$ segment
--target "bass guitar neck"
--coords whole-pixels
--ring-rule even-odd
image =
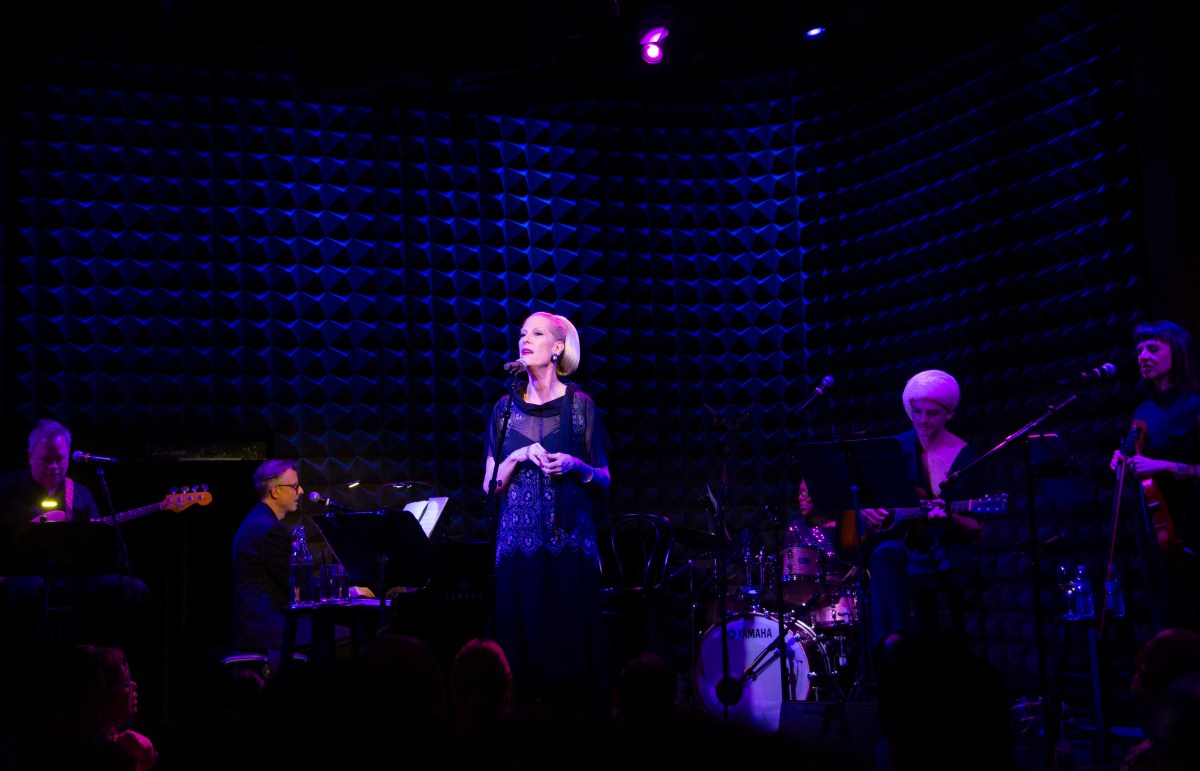
[[[207,506],[213,498],[205,485],[195,487],[186,488],[181,491],[177,490],[166,496],[161,501],[127,511],[118,513],[113,517],[105,517],[93,520],[98,523],[119,524],[162,510],[180,511],[194,505]],[[48,523],[69,521],[66,512],[59,510],[45,512],[35,517],[32,521],[36,523]]]

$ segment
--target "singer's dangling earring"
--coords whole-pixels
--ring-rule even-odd
[[[555,353],[553,354],[552,355],[552,361],[553,363],[557,363],[559,359],[559,354]]]

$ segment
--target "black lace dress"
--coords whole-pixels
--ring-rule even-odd
[[[531,462],[519,463],[501,494],[496,556],[495,635],[510,661],[518,705],[547,701],[603,711],[608,703],[608,664],[601,605],[596,516],[601,509],[599,494],[585,487],[574,473],[551,479]],[[592,400],[571,384],[567,395],[542,405],[527,404],[519,394],[515,399],[501,453],[495,453],[497,436],[509,396],[502,397],[493,409],[487,436],[487,456],[502,460],[515,450],[538,441],[549,453],[566,451],[594,467],[607,466],[607,437]],[[571,415],[571,432],[559,430],[566,411]]]

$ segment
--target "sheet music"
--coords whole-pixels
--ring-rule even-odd
[[[449,497],[436,497],[425,500],[412,502],[405,506],[403,510],[411,512],[427,537],[432,537],[432,533],[449,501]]]

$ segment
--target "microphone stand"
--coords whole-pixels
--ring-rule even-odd
[[[862,590],[861,580],[856,588],[855,607],[859,617],[857,625],[859,634],[860,657],[860,674],[852,686],[848,699],[853,700],[860,697],[862,688],[871,688],[875,683],[873,655],[871,648],[873,633],[870,627],[871,622],[870,595]],[[855,472],[856,464],[852,459],[852,451],[845,440],[836,440],[840,446],[851,495],[851,504],[855,514],[855,544],[856,576],[864,576],[868,575],[864,558],[864,526],[861,514],[860,497],[860,488]]]
[[[122,618],[122,629],[126,626],[127,605],[126,584],[132,577],[132,567],[128,550],[116,511],[113,505],[103,466],[97,465],[96,470],[98,481],[108,508],[109,518],[114,529],[118,547],[119,568],[118,573],[118,610]]]
[[[119,550],[120,570],[118,574],[119,586],[123,598],[124,595],[124,583],[127,577],[132,578],[132,569],[129,555],[120,524],[113,505],[103,466],[97,466],[96,470],[98,481],[108,508],[109,518],[113,526],[116,536]]]
[[[723,447],[723,455],[720,473],[719,495],[713,496],[710,484],[706,484],[707,497],[713,509],[713,525],[717,538],[718,547],[714,553],[714,567],[716,571],[721,649],[722,674],[715,690],[716,696],[722,707],[722,722],[728,725],[730,718],[729,709],[740,701],[743,695],[740,682],[733,684],[739,686],[730,690],[730,658],[728,634],[729,617],[727,596],[728,582],[727,578],[730,544],[725,516],[725,498],[729,480],[728,473],[728,461],[733,451],[731,438]],[[730,432],[740,430],[749,418],[749,408],[736,420],[726,420],[713,408],[705,403],[704,408],[711,414],[714,426],[726,428]]]
[[[1050,761],[1057,738],[1058,716],[1055,712],[1061,705],[1051,705],[1048,693],[1048,677],[1043,622],[1044,614],[1041,599],[1040,550],[1035,509],[1034,477],[1030,443],[1028,437],[1033,429],[1079,398],[1081,391],[1077,390],[1059,403],[1049,405],[1044,413],[1027,424],[963,468],[948,475],[941,485],[942,494],[973,468],[1019,439],[1023,439],[1023,457],[1025,469],[1031,568],[1033,580],[1033,602],[1035,621],[1035,640],[1038,664],[1039,689],[1042,696],[1042,714],[1045,743],[1045,757]]]
[[[493,544],[498,544],[498,532],[500,520],[500,504],[497,490],[498,470],[504,456],[504,441],[506,437],[511,416],[513,402],[516,398],[518,383],[515,370],[509,380],[509,400],[506,402],[496,439],[495,452],[491,477],[488,484],[487,503],[490,536]],[[496,583],[495,558],[491,562],[490,579],[492,600],[489,604],[489,634],[495,635],[495,587]]]
[[[776,561],[772,577],[775,589],[774,607],[777,625],[777,642],[786,639],[785,609],[782,571],[783,567],[781,558],[786,528],[778,507],[768,506],[767,512],[774,526],[775,544],[774,557]],[[785,658],[780,667],[781,700],[785,701],[789,699],[789,685],[794,684]],[[763,560],[760,582],[764,585],[762,591],[766,592],[768,560]],[[790,697],[794,699],[794,691]]]

